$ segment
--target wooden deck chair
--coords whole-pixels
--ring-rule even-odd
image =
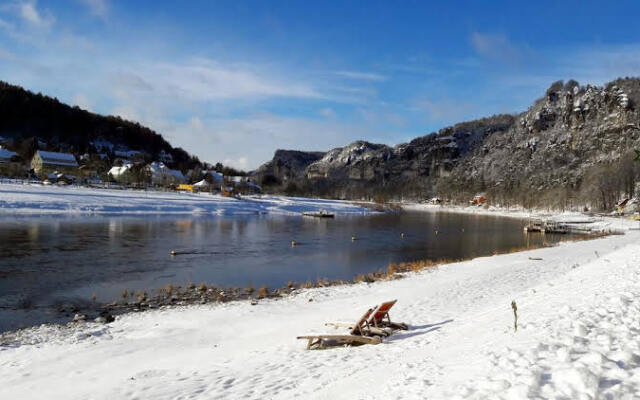
[[[338,323],[326,323],[325,326],[331,326],[337,328],[341,327],[346,328],[350,330],[350,335],[372,336],[376,336],[385,337],[389,336],[393,333],[392,329],[385,327],[375,327],[371,325],[368,319],[372,314],[376,308],[375,307],[368,310],[363,317],[359,320],[357,324],[336,322]]]
[[[408,325],[404,323],[395,323],[390,320],[389,311],[395,304],[397,300],[390,301],[384,302],[378,306],[370,317],[368,323],[371,327],[380,329],[381,328],[390,328],[395,330],[399,329],[404,330],[408,330]]]
[[[380,336],[367,336],[363,334],[367,332],[368,322],[368,318],[373,314],[373,309],[368,309],[367,311],[351,329],[350,334],[346,335],[333,335],[329,334],[321,335],[314,335],[298,336],[297,339],[308,339],[307,349],[318,348],[323,348],[330,343],[339,345],[340,344],[354,345],[365,344],[378,344],[382,342]]]

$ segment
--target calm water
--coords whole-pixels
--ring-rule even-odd
[[[498,250],[561,240],[551,235],[531,235],[528,239],[523,233],[524,222],[517,219],[442,213],[406,213],[326,219],[276,216],[189,218],[158,217],[154,218],[32,218],[0,220],[0,331],[51,321],[69,321],[69,315],[57,311],[61,304],[87,305],[94,294],[99,302],[110,302],[118,298],[123,289],[131,290],[160,288],[169,283],[176,285],[205,282],[221,285],[282,287],[290,280],[300,282],[320,279],[351,279],[357,275],[385,268],[390,262],[488,255]],[[171,249],[190,253],[170,257]],[[292,249],[290,240],[300,243]],[[351,242],[351,235],[356,235],[357,241]]]

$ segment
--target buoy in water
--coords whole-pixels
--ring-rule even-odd
[[[354,235],[352,235],[351,240],[351,241],[355,241],[356,240],[356,236]]]
[[[436,236],[438,233],[437,229],[435,232]]]
[[[171,256],[176,256],[178,254],[175,250],[171,250],[170,253]]]
[[[291,246],[294,247],[295,247],[297,243],[295,243],[297,242],[293,240],[292,242],[291,240]]]

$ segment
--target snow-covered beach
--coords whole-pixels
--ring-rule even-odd
[[[278,300],[262,300],[256,305],[245,302],[170,308],[121,316],[110,324],[83,323],[68,327],[46,325],[21,331],[0,349],[0,398],[102,399],[251,398],[477,398],[622,399],[640,396],[640,344],[636,337],[640,320],[640,243],[640,232],[631,229],[625,234],[524,252],[474,259],[409,274],[403,279],[363,284],[302,290],[298,294]],[[389,299],[399,299],[390,317],[411,325],[410,331],[398,332],[378,345],[311,351],[295,336],[312,333],[343,333],[323,325],[327,322],[353,322],[369,307]],[[628,221],[607,218],[593,223],[628,228],[635,224]],[[512,299],[518,306],[518,332],[513,331]]]

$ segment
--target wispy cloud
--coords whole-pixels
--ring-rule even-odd
[[[19,11],[19,15],[27,22],[32,25],[39,28],[48,28],[54,23],[55,19],[50,13],[41,13],[37,8],[37,4],[35,0],[31,1],[24,1],[20,3],[16,3],[16,6]]]
[[[389,79],[385,76],[380,74],[370,72],[352,71],[333,71],[334,74],[342,77],[355,80],[372,81],[376,82],[383,81]]]
[[[509,63],[516,63],[520,61],[521,57],[521,49],[512,43],[506,35],[502,34],[488,34],[476,32],[472,32],[470,40],[473,48],[478,55],[484,57]]]
[[[95,16],[104,19],[108,18],[110,8],[107,0],[77,0],[86,7],[87,7],[90,13]]]
[[[335,111],[332,108],[326,107],[319,110],[318,113],[326,118],[335,117],[336,115]]]
[[[432,122],[449,123],[461,122],[478,112],[479,106],[473,103],[474,102],[456,100],[449,98],[432,100],[427,98],[420,98],[412,102],[412,109],[417,112],[426,113],[427,118]]]
[[[192,62],[179,64],[167,63],[150,66],[149,72],[161,86],[173,93],[177,93],[191,99],[198,100],[207,100],[258,97],[323,98],[324,96],[315,89],[305,83],[289,79],[280,78],[258,71],[258,66],[226,64],[214,60],[199,59]]]
[[[198,154],[206,160],[225,160],[230,165],[241,168],[255,168],[270,158],[276,148],[283,148],[313,151],[330,149],[364,137],[368,134],[377,131],[360,126],[334,121],[280,116],[272,113],[257,113],[241,118],[208,118],[202,117],[192,118],[182,124],[169,123],[161,121],[153,124],[157,126],[164,124],[163,130],[172,141],[178,143],[186,149],[200,149]]]

